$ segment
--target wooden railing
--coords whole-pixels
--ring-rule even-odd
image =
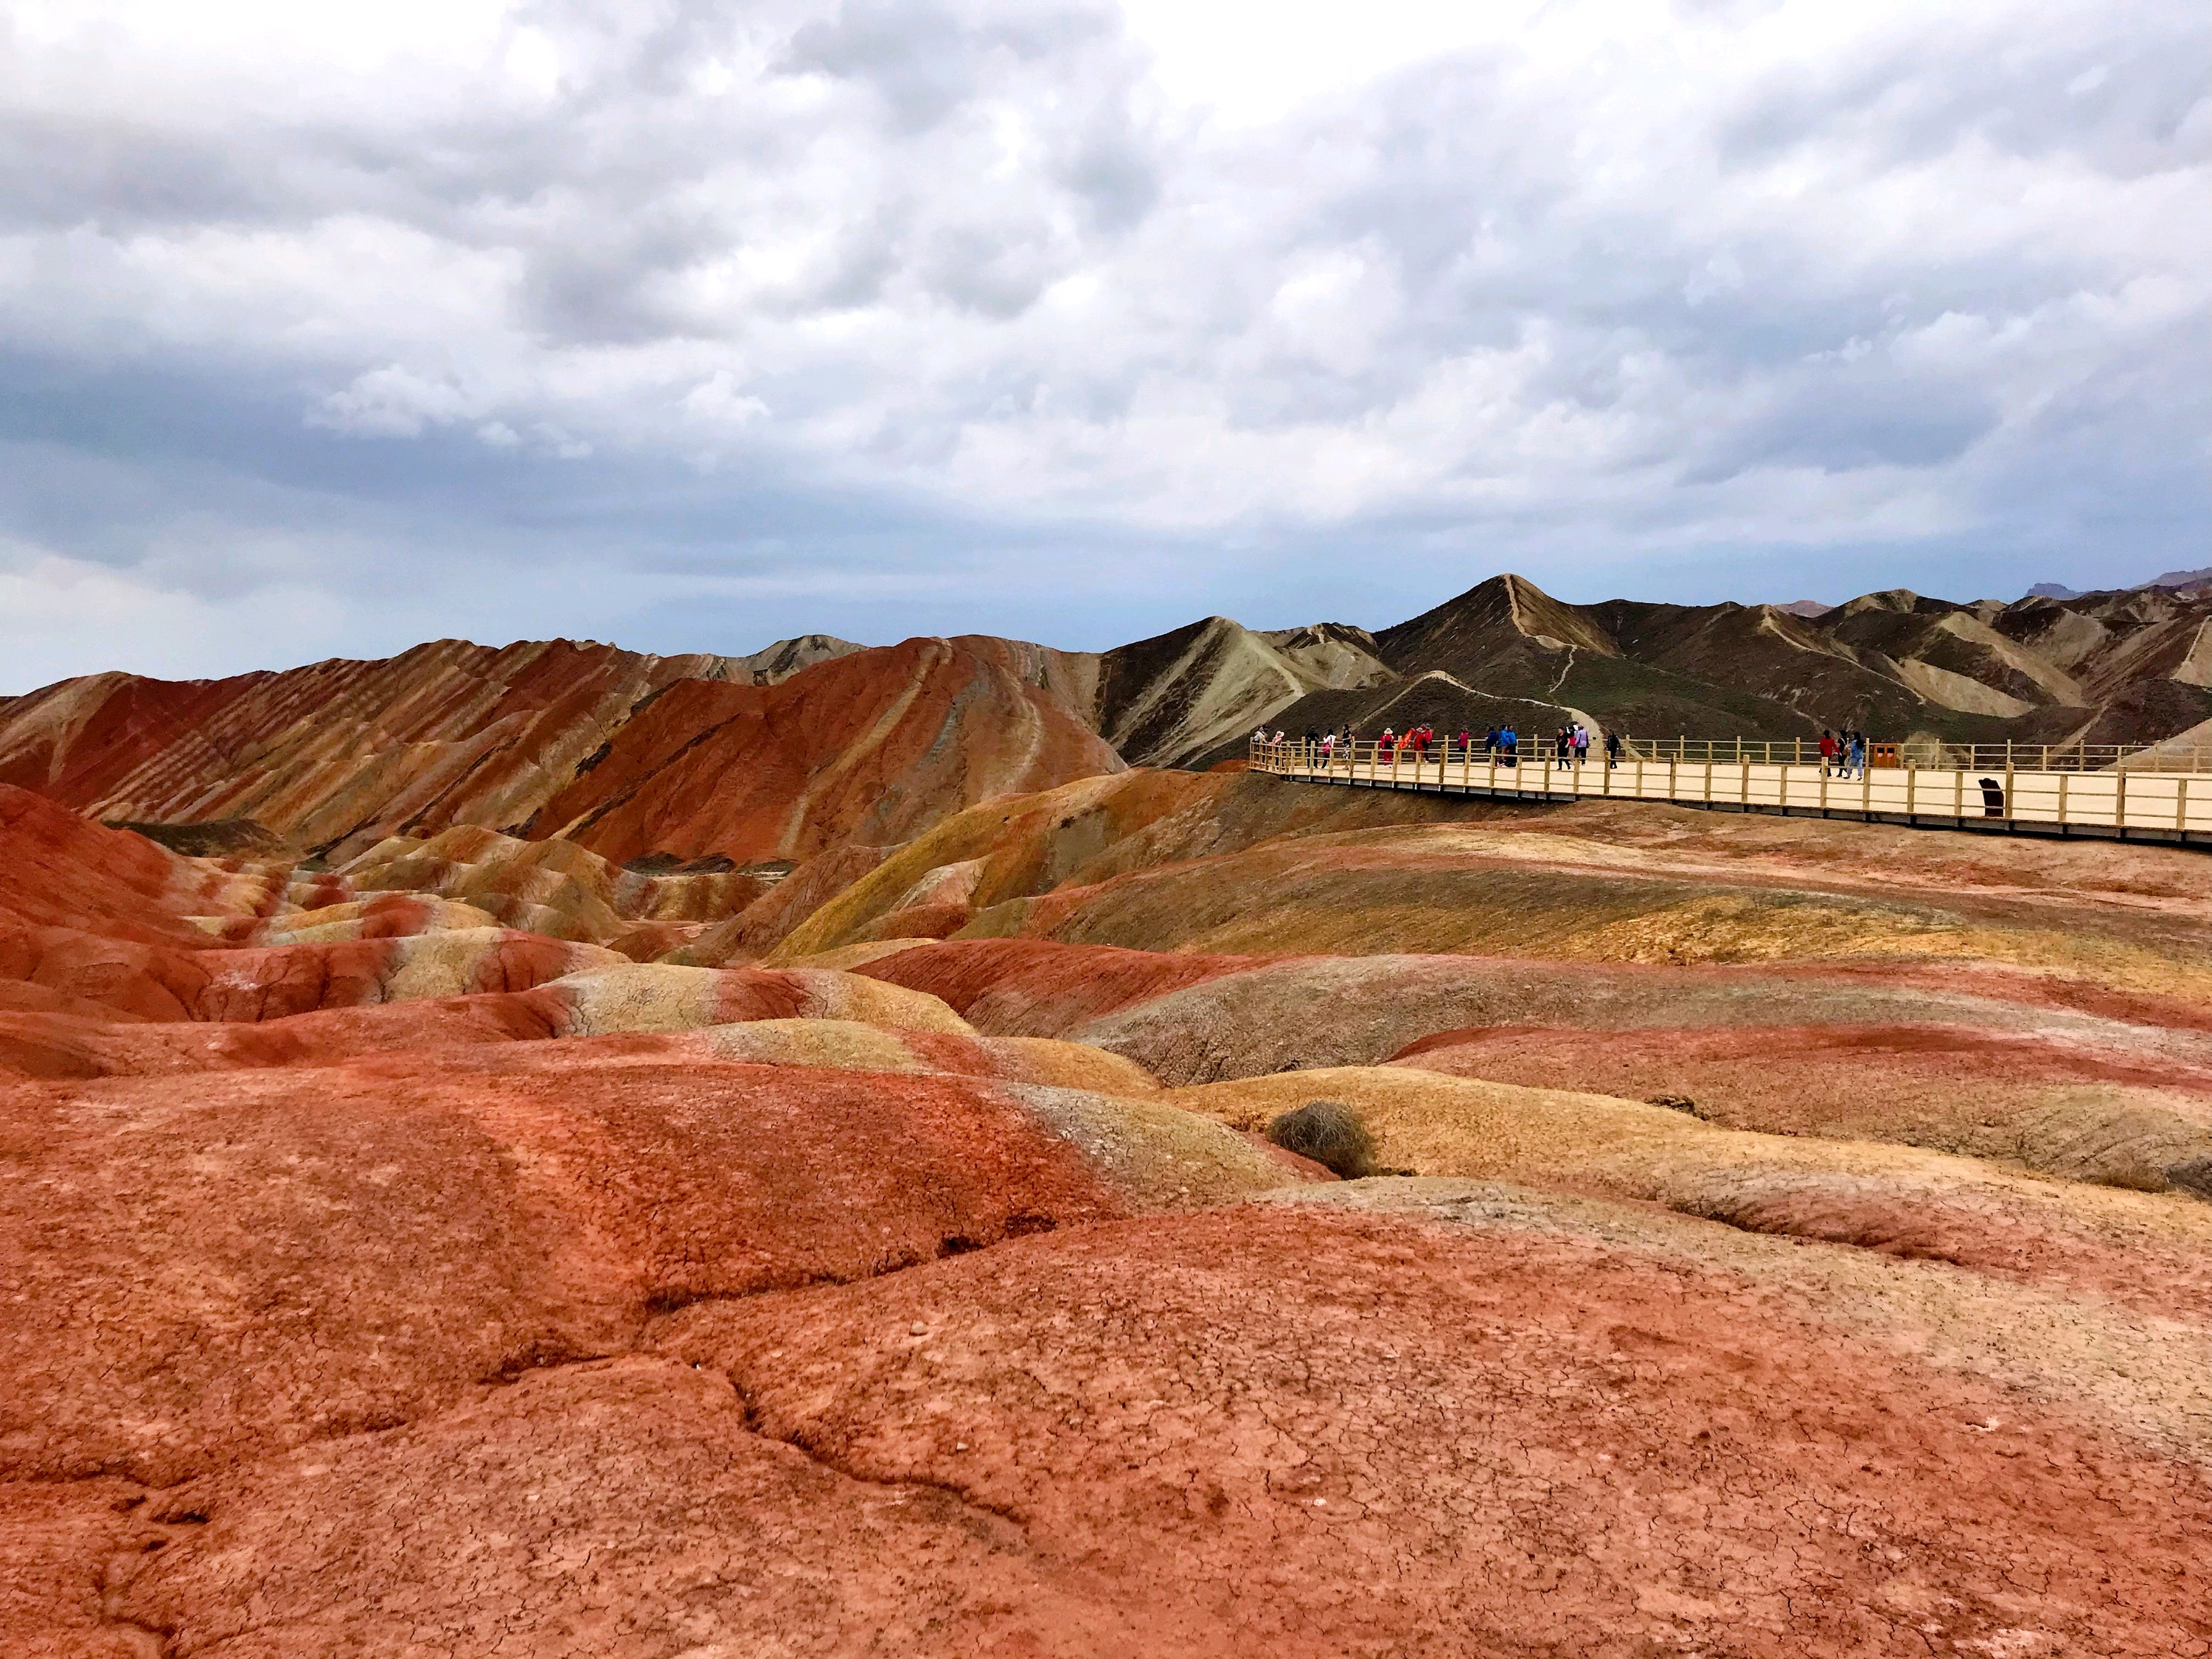
[[[2009,767],[2021,772],[2089,772],[2117,769],[2198,775],[2212,770],[2212,746],[2160,744],[1956,744],[1920,737],[1874,746],[1895,751],[1897,763],[1927,769],[1996,770]],[[1738,764],[1747,759],[1759,765],[1819,765],[1818,740],[1698,739],[1676,737],[1625,738],[1628,751],[1648,758]]]
[[[1560,762],[1550,744],[1520,744],[1518,751],[1433,743],[1425,752],[1369,742],[1330,745],[1292,740],[1250,744],[1253,769],[1310,782],[1528,799],[1613,798],[1669,802],[1721,810],[1861,818],[1981,830],[2100,833],[2168,840],[2212,839],[2212,772],[2179,769],[2170,751],[2159,752],[2154,767],[2144,750],[1944,745],[1873,744],[1874,764],[1824,766],[1815,744],[1808,756],[1785,742],[1632,739],[1613,761],[1595,746],[1583,760]]]

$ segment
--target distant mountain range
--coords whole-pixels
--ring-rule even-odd
[[[2151,588],[2178,590],[2189,590],[2212,586],[2212,566],[2194,570],[2170,571],[2127,590],[2106,590],[2133,592]],[[2057,582],[2038,583],[2028,590],[2028,597],[2073,599],[2088,597],[2088,592],[2078,592]]]
[[[974,635],[866,648],[823,634],[781,641],[749,657],[651,657],[600,644],[432,642],[380,662],[335,661],[216,681],[163,682],[111,672],[0,700],[0,778],[105,820],[169,825],[247,822],[307,853],[349,858],[383,838],[473,823],[532,839],[566,838],[617,863],[653,859],[801,860],[831,844],[895,845],[980,800],[1131,766],[1200,768],[1241,757],[1251,730],[1515,724],[1537,731],[1576,717],[1630,735],[1790,738],[1847,724],[1875,734],[2034,744],[2152,742],[2212,722],[2212,592],[2194,572],[2093,595],[1954,603],[1892,589],[1837,605],[1564,604],[1515,574],[1496,576],[1419,616],[1375,633],[1340,623],[1260,632],[1219,616],[1098,653]]]

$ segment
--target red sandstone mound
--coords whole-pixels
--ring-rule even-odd
[[[1122,770],[1121,758],[1066,708],[997,660],[954,641],[921,639],[821,664],[780,685],[763,689],[686,680],[642,707],[578,776],[532,817],[532,833],[567,836],[617,861],[660,850],[687,858],[718,853],[738,860],[806,857],[840,840],[874,845],[901,841],[986,797],[1039,790],[1071,777]]]
[[[799,856],[848,836],[896,842],[976,799],[1121,768],[1120,758],[1006,641],[977,640],[804,653],[811,665],[757,674],[741,659],[703,656],[660,659],[567,641],[491,648],[443,641],[379,663],[337,661],[213,682],[166,683],[114,673],[67,682],[0,703],[0,781],[34,790],[91,817],[161,823],[240,820],[342,861],[393,834],[428,837],[458,823],[502,830],[533,823],[539,836],[590,818],[596,830],[575,837],[618,862],[653,852],[747,858]]]
[[[632,1357],[534,1374],[433,1421],[295,1455],[149,1503],[137,1536],[165,1543],[169,1559],[139,1553],[125,1559],[146,1568],[117,1600],[125,1617],[170,1633],[171,1652],[241,1658],[428,1650],[471,1657],[501,1651],[692,1655],[1024,1654],[1064,1659],[1155,1654],[1147,1615],[1076,1575],[1039,1569],[1013,1522],[939,1486],[857,1480],[755,1431],[744,1401],[721,1375],[665,1360]]]
[[[1753,1025],[1891,1028],[1901,1023],[1936,1022],[2003,1032],[2036,1032],[2099,1047],[2141,1063],[2212,1064],[2212,1045],[2202,1033],[2148,1028],[2101,1017],[1925,988],[1854,974],[1777,973],[1747,967],[1680,968],[1532,961],[1503,956],[1407,955],[1297,957],[1209,975],[1089,1021],[1045,1033],[1096,1043],[1129,1055],[1170,1082],[1201,1082],[1322,1066],[1381,1064],[1434,1033],[1494,1026],[1565,1027],[1587,1033]],[[1185,959],[1171,952],[1155,958],[1167,964]]]
[[[2203,1474],[2107,1445],[2002,1389],[1904,1363],[1726,1273],[1699,1273],[1555,1233],[1434,1230],[1277,1213],[1150,1221],[1022,1243],[861,1287],[679,1316],[665,1346],[729,1371],[763,1431],[864,1480],[940,1485],[1018,1524],[1027,1559],[1096,1573],[1149,1613],[1151,1651],[1331,1654],[1722,1651],[1748,1655],[1887,1651],[1897,1623],[1936,1652],[1998,1651],[2025,1630],[2090,1651],[2146,1654],[2212,1636],[2191,1589],[2204,1579],[2191,1540],[2212,1516]]]
[[[230,913],[246,916],[274,902],[266,883],[173,854],[137,834],[103,828],[27,789],[0,784],[0,924],[26,928],[61,927],[152,943],[204,942],[209,935],[182,921],[186,915]]]
[[[517,823],[544,799],[547,778],[564,779],[642,697],[689,676],[726,673],[725,659],[644,657],[605,646],[558,641],[491,648],[450,641],[421,646],[383,662],[336,661],[211,682],[167,683],[114,673],[63,683],[8,704],[0,729],[0,781],[22,784],[99,817],[180,822],[249,818],[306,847],[362,848],[404,827]]]
[[[894,849],[846,842],[801,862],[774,886],[734,915],[700,933],[694,939],[668,953],[669,961],[708,966],[732,965],[757,959],[774,950],[818,908],[872,872]]]
[[[1068,946],[1036,939],[954,940],[905,950],[862,963],[855,972],[939,996],[980,1030],[1005,1036],[1059,1036],[1121,1011],[1211,979],[1260,966],[1257,958],[1165,954],[1102,947]]]
[[[333,872],[330,878],[343,892],[364,896],[386,892],[432,895],[474,905],[503,925],[552,937],[612,945],[627,936],[661,929],[672,947],[709,924],[727,918],[772,890],[772,873],[734,868],[727,858],[708,858],[694,866],[667,859],[641,868],[623,868],[574,843],[561,840],[527,842],[476,826],[457,826],[430,838],[396,837],[380,842]],[[298,926],[278,918],[270,926]]]
[[[696,1054],[625,1056],[616,1039],[587,1050],[541,1042],[375,1059],[313,1070],[204,1073],[184,1091],[161,1078],[0,1090],[0,1117],[16,1177],[0,1194],[10,1293],[0,1310],[0,1479],[72,1479],[107,1472],[165,1485],[269,1448],[386,1426],[463,1399],[482,1379],[628,1346],[647,1314],[697,1300],[879,1273],[1019,1232],[1122,1212],[1118,1191],[1019,1103],[981,1079],[741,1066]]]
[[[94,1016],[103,1011],[154,1020],[258,1021],[317,1010],[477,992],[526,990],[555,978],[624,961],[613,951],[492,928],[246,949],[202,948],[141,944],[62,929],[9,931],[0,926],[0,1006]]]
[[[827,969],[704,969],[629,963],[611,952],[489,931],[343,945],[149,957],[137,976],[78,988],[104,993],[109,1002],[66,995],[38,981],[0,981],[0,992],[27,993],[47,1002],[0,1010],[0,1073],[46,1078],[149,1074],[212,1066],[320,1064],[359,1054],[486,1042],[620,1033],[687,1031],[738,1022],[788,1019],[860,1021],[896,1030],[967,1036],[969,1028],[936,998],[885,982]],[[113,951],[76,970],[88,976],[118,966]],[[1131,1064],[1100,1053],[1105,1072]]]

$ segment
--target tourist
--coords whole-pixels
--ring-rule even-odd
[[[1823,728],[1819,746],[1821,760],[1821,771],[1824,777],[1830,775],[1836,766],[1841,746],[1835,734],[1827,728]]]
[[[1586,726],[1577,721],[1574,728],[1575,763],[1578,769],[1587,763],[1590,740],[1589,733]]]

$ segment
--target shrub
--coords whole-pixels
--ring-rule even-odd
[[[1344,1179],[1358,1179],[1375,1173],[1376,1139],[1354,1108],[1341,1102],[1316,1099],[1275,1117],[1267,1126],[1267,1137],[1273,1145],[1323,1165]]]

